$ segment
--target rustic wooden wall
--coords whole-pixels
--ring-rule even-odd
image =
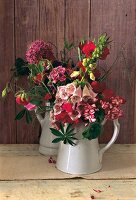
[[[98,37],[101,33],[106,32],[110,35],[113,41],[112,51],[107,63],[111,65],[120,52],[121,48],[124,48],[124,53],[126,57],[124,61],[122,54],[114,66],[112,75],[109,79],[108,85],[115,89],[117,93],[125,97],[128,103],[124,106],[125,118],[120,120],[121,126],[121,131],[117,142],[122,143],[132,143],[136,142],[136,137],[134,131],[135,126],[134,122],[135,116],[135,87],[136,49],[136,0],[0,0],[0,56],[1,54],[0,63],[0,91],[2,90],[10,75],[9,71],[16,57],[20,56],[24,57],[27,46],[27,44],[36,39],[43,39],[47,41],[51,41],[58,46],[58,51],[62,50],[64,38],[65,39],[76,42],[82,38],[88,39],[90,37]],[[27,125],[23,120],[18,122],[14,121],[15,114],[20,110],[15,104],[14,98],[11,95],[8,99],[0,101],[0,143],[38,143],[39,129],[39,123],[35,120],[32,125]],[[110,138],[112,134],[110,130],[111,128],[110,122],[107,126],[105,134],[100,138],[101,142],[107,142]],[[73,51],[72,55],[74,58],[75,54]]]

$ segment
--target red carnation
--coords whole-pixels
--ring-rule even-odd
[[[82,50],[86,57],[91,57],[92,55],[93,50],[94,51],[96,47],[94,43],[91,41],[90,42],[84,45]]]
[[[80,60],[77,64],[77,65],[82,71],[83,72],[87,71],[86,70],[85,65],[84,67],[81,61]]]
[[[109,89],[105,89],[102,94],[104,98],[105,99],[109,99],[114,96],[114,94],[113,90]]]
[[[66,111],[67,112],[72,112],[73,111],[72,106],[72,104],[70,103],[65,103],[62,105],[62,109]]]
[[[72,123],[73,122],[69,116],[65,111],[62,111],[61,113],[55,116],[55,120],[58,121],[62,122],[63,123]]]
[[[99,93],[103,92],[105,90],[106,86],[105,82],[92,81],[94,82],[91,83],[92,89],[93,87],[94,92]]]
[[[46,93],[46,95],[44,97],[45,100],[49,100],[52,99],[52,95],[48,93]]]
[[[103,52],[100,58],[101,60],[105,60],[108,54],[109,55],[110,54],[109,49],[107,47],[103,49]]]

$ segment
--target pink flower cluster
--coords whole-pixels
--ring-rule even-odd
[[[96,107],[95,102],[97,101],[95,97],[96,97],[97,94],[92,91],[91,86],[89,89],[86,85],[82,90],[81,87],[82,86],[76,87],[74,83],[70,83],[65,86],[60,86],[57,91],[55,104],[53,110],[53,111],[51,114],[51,118],[52,126],[56,128],[56,125],[60,124],[58,123],[60,122],[64,124],[67,123],[79,123],[79,122],[81,119],[86,122],[92,122],[96,121],[95,115],[94,115],[96,110],[98,110]]]
[[[65,72],[66,70],[64,67],[60,66],[59,66],[55,68],[50,72],[49,79],[52,80],[53,83],[57,83],[58,81],[63,82],[66,80]]]
[[[106,117],[105,115],[106,120],[107,119],[114,120],[114,119],[118,119],[118,118],[123,116],[123,112],[120,108],[121,105],[125,103],[125,101],[122,97],[116,96],[115,97],[111,97],[110,100],[110,101],[101,100],[100,102],[103,109],[104,109]]]
[[[50,60],[54,59],[54,55],[53,55],[51,46],[43,41],[44,40],[37,40],[33,42],[32,41],[31,45],[26,52],[26,59],[28,62],[28,63],[32,64],[36,64],[42,59],[46,59]]]

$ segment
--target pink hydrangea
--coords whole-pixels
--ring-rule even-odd
[[[43,41],[44,40],[35,40],[37,41],[32,42],[30,46],[26,52],[26,61],[27,59],[28,63],[33,64],[37,64],[41,59],[45,59],[52,60],[54,59],[54,57],[51,46]]]
[[[53,83],[57,83],[58,81],[63,82],[66,80],[65,71],[66,71],[64,67],[60,66],[59,66],[55,68],[50,72],[49,79],[52,80]]]

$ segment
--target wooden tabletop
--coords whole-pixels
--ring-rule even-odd
[[[91,199],[116,200],[136,200],[136,145],[119,145],[115,144],[110,150],[106,152],[103,161],[103,170],[88,177],[81,178],[72,176],[59,172],[55,167],[55,165],[48,165],[47,163],[48,157],[43,156],[39,154],[38,149],[38,145],[0,145],[0,200],[31,200],[29,199],[38,200],[87,200]],[[48,168],[52,169],[47,171],[47,167]],[[54,172],[54,178],[52,175]]]

